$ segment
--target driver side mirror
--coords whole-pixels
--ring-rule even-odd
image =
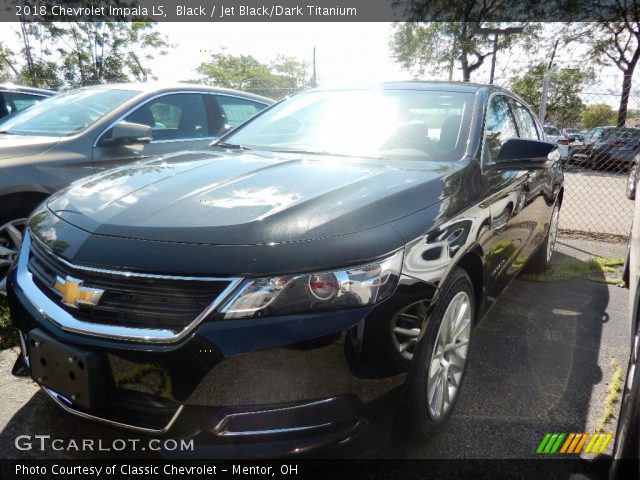
[[[553,163],[553,159],[549,158],[549,154],[558,148],[556,145],[551,143],[536,140],[517,138],[511,138],[504,143],[500,149],[494,163],[485,166],[487,169],[508,170],[520,170],[541,169],[548,168]]]
[[[113,127],[110,140],[118,144],[130,145],[131,144],[144,144],[149,143],[152,139],[152,130],[151,126],[123,121],[118,123]]]

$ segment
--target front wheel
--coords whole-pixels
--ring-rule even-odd
[[[549,265],[555,248],[559,219],[559,206],[557,202],[553,209],[547,234],[542,244],[533,256],[528,261],[524,268],[525,272],[537,274],[545,272]]]
[[[6,290],[7,275],[10,267],[17,255],[21,247],[22,243],[24,229],[26,225],[27,218],[17,218],[6,222],[0,225],[0,295],[4,294]]]
[[[414,353],[410,370],[407,397],[408,420],[412,429],[416,429],[423,438],[430,438],[445,425],[452,413],[461,388],[466,368],[468,350],[475,316],[473,285],[467,273],[462,268],[456,268],[444,284],[440,297],[437,301],[423,337],[419,342]]]
[[[637,165],[633,163],[629,171],[626,188],[626,195],[628,199],[632,200],[636,199],[635,198],[637,183]]]

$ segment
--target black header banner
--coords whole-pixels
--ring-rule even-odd
[[[573,22],[633,20],[640,20],[640,0],[182,0],[175,1],[153,0],[60,0],[56,1],[22,0],[0,0],[0,22],[106,21],[203,22],[365,22],[409,21],[526,22],[532,21]]]

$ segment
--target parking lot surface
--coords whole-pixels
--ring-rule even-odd
[[[613,357],[624,369],[628,358],[627,289],[583,279],[549,283],[533,282],[517,279],[475,331],[471,343],[470,364],[455,413],[446,429],[429,442],[407,437],[385,446],[373,455],[391,458],[523,458],[536,456],[535,450],[546,432],[592,432],[603,411],[607,385],[614,373],[610,364]],[[80,419],[63,412],[39,391],[31,379],[11,377],[10,372],[18,349],[0,351],[0,447],[4,458],[68,458],[94,456],[79,452],[17,450],[13,444],[17,435],[45,435],[65,439],[100,439],[129,438],[137,436]],[[561,245],[554,261],[573,254],[574,249]],[[614,418],[605,428],[605,432],[615,432],[616,422]],[[125,451],[124,456],[138,457],[146,453]],[[112,456],[121,454],[97,452],[95,456]]]

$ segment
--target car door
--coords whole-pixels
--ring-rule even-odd
[[[99,137],[93,150],[93,159],[96,172],[136,160],[184,150],[206,148],[215,137],[215,132],[221,128],[221,119],[216,106],[207,93],[186,91],[159,95],[149,100],[144,101],[123,117],[120,121],[142,124],[152,127],[152,141],[146,144],[128,145],[115,145],[110,141],[113,124]]]
[[[483,168],[483,179],[487,186],[490,195],[482,202],[490,208],[490,234],[484,246],[485,254],[488,301],[492,302],[510,281],[509,274],[514,261],[518,265],[521,261],[518,257],[528,236],[527,227],[519,224],[523,220],[522,211],[526,202],[525,188],[527,180],[527,172],[492,169]],[[489,100],[485,122],[485,132],[482,162],[484,166],[492,164],[503,144],[510,138],[518,137],[518,127],[507,96],[500,93],[492,95]]]
[[[547,169],[539,169],[526,172],[526,180],[523,186],[524,203],[516,226],[522,230],[523,242],[522,249],[519,255],[520,261],[512,265],[514,272],[528,259],[543,242],[546,232],[547,225],[551,217],[552,208],[546,201],[552,197],[553,185],[551,171]],[[542,140],[541,129],[530,110],[518,100],[510,98],[509,102],[518,126],[519,137],[534,140]]]

